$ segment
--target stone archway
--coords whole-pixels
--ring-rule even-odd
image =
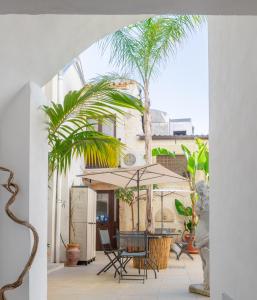
[[[257,44],[254,38],[257,33],[257,18],[253,17],[210,17],[210,39],[209,43],[210,69],[211,134],[210,141],[212,170],[211,171],[211,199],[216,199],[211,205],[211,241],[213,249],[211,256],[211,277],[214,299],[255,299],[256,263],[253,259],[257,245],[254,237],[256,233],[256,175],[256,117],[256,60]],[[26,84],[32,79],[41,86],[68,61],[86,47],[85,40],[89,33],[92,41],[100,38],[97,32],[107,33],[106,28],[124,17],[102,16],[64,16],[60,15],[30,16],[1,15],[0,20],[1,43],[0,56],[0,66],[1,88],[0,103],[2,111],[0,129],[0,163],[14,168],[18,181],[31,198],[37,198],[38,202],[30,202],[36,205],[44,202],[31,187],[35,185],[31,172],[31,165],[36,168],[35,176],[40,183],[42,173],[46,175],[46,168],[28,154],[40,149],[38,139],[34,138],[41,127],[37,122],[37,114],[33,107],[34,118],[31,114],[31,104],[41,99],[40,88]],[[0,256],[0,284],[13,278],[21,262],[14,257],[26,256],[29,249],[20,242],[20,237],[24,234],[29,244],[30,236],[9,223],[2,214],[2,207],[6,197],[1,188],[0,233],[1,238],[0,253],[6,253],[5,245],[10,245],[6,256]],[[11,296],[10,300],[46,300],[46,279],[42,267],[46,261],[43,256],[38,258],[23,288]],[[191,2],[191,12],[238,14],[257,14],[257,6],[255,1],[210,1]],[[25,206],[21,200],[15,208],[22,216],[32,219],[38,219],[40,228],[42,228],[42,248],[46,247],[45,243],[44,220],[45,216],[39,217],[33,213],[34,206],[27,201]],[[188,1],[176,1],[176,7],[170,7],[170,2],[164,0],[160,3],[152,0],[163,9],[163,4],[175,13],[187,7]],[[19,12],[16,8],[16,0],[8,1],[8,8],[4,12]],[[23,13],[32,8],[31,3],[21,2]],[[68,38],[78,30],[81,34],[78,39]],[[141,11],[146,11],[146,2],[140,2]],[[140,16],[131,16],[130,22],[137,21]],[[159,8],[151,6],[151,13],[158,12]],[[243,214],[240,208],[244,199],[245,203]],[[72,4],[81,3],[86,1],[75,0]],[[79,7],[71,12],[80,13]],[[63,48],[68,55],[62,56]],[[91,26],[84,28],[85,22]],[[55,5],[61,2],[51,1]],[[63,9],[62,13],[71,11]],[[93,29],[88,33],[87,28]],[[7,139],[9,133],[12,138]],[[134,8],[138,8],[139,2]]]

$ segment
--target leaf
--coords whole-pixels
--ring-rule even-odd
[[[113,137],[105,135],[99,132],[93,131],[85,131],[72,134],[63,140],[56,140],[54,146],[49,154],[49,160],[50,166],[52,170],[55,168],[61,172],[66,173],[71,163],[72,159],[83,156],[86,164],[89,165],[95,165],[103,167],[116,167],[119,162],[119,157],[122,152],[124,145],[120,141]]]
[[[190,219],[186,224],[186,228],[190,233],[192,231],[193,227],[192,221]]]
[[[209,152],[206,152],[206,161],[204,165],[204,170],[206,175],[209,175]]]
[[[176,157],[175,152],[172,152],[165,148],[156,147],[158,148],[153,148],[152,151],[152,155],[153,157],[160,156],[166,156],[173,157],[174,159],[175,155]]]
[[[175,200],[175,206],[177,211],[179,215],[186,216],[187,216],[186,208],[185,207],[180,200],[176,199]]]
[[[194,156],[190,156],[188,159],[187,164],[187,169],[190,174],[195,175],[196,169],[196,163],[195,158]]]
[[[181,145],[182,151],[183,151],[185,156],[187,160],[191,157],[191,152],[185,145]]]
[[[186,207],[186,216],[192,216],[192,208],[190,207]]]
[[[197,169],[198,170],[202,170],[208,177],[209,171],[209,151],[207,145],[202,140],[198,139],[197,138],[196,142],[198,146]]]
[[[131,205],[134,199],[134,189],[132,188],[120,188],[116,190],[115,193],[116,198],[120,201],[122,201],[130,205]]]
[[[175,199],[175,206],[178,213],[178,214],[183,216],[188,217],[192,216],[192,208],[190,207],[185,207],[181,201],[177,199]]]

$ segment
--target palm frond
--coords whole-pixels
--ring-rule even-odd
[[[61,173],[66,173],[71,164],[72,159],[79,157],[84,157],[86,165],[93,165],[101,167],[116,167],[119,163],[119,159],[123,152],[125,146],[117,139],[113,137],[105,135],[99,132],[93,131],[83,131],[72,134],[64,139],[57,140],[49,154],[49,162],[51,170],[57,169]]]
[[[94,123],[109,123],[113,115],[126,113],[127,108],[137,110],[142,113],[143,109],[141,101],[135,97],[116,89],[114,85],[106,78],[102,78],[101,80],[93,81],[86,85],[79,91],[71,91],[65,96],[63,104],[57,104],[52,102],[50,106],[44,106],[43,109],[48,117],[48,139],[50,148],[49,159],[49,165],[52,172],[56,167],[60,172],[66,172],[71,164],[72,159],[75,157],[83,156],[87,164],[97,164],[100,166],[117,166],[117,160],[124,146],[118,139],[100,133],[95,130]]]
[[[204,18],[197,15],[189,16],[163,16],[150,18],[119,30],[103,39],[100,44],[104,52],[108,46],[111,52],[110,61],[123,72],[128,72],[129,74],[136,75],[143,82],[149,81],[153,74],[158,73],[160,67],[164,65],[170,54],[175,54],[177,46],[186,38],[188,34],[198,28]]]
[[[141,101],[132,95],[117,90],[107,79],[96,82],[91,82],[80,90],[78,91],[70,91],[65,97],[63,104],[57,104],[53,103],[49,106],[44,106],[43,108],[49,119],[49,124],[48,122],[50,140],[53,140],[57,137],[69,135],[76,128],[87,130],[91,125],[89,121],[93,119],[100,120],[106,118],[115,113],[124,114],[124,108],[129,108],[136,109],[142,113],[143,109]]]

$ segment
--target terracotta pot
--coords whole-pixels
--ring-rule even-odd
[[[77,265],[80,258],[80,245],[78,244],[68,244],[66,247],[66,266],[72,267]]]
[[[187,243],[188,241],[188,248],[187,248],[189,253],[192,254],[197,254],[199,253],[198,248],[194,247],[193,243],[195,238],[195,235],[192,235],[188,233],[189,234],[185,234],[184,236],[184,240],[185,239]]]

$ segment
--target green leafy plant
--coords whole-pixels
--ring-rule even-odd
[[[134,210],[134,204],[136,199],[135,196],[135,188],[120,188],[116,190],[115,193],[116,198],[120,201],[122,201],[128,204],[131,209],[131,214],[132,230],[136,229],[135,223]]]
[[[200,171],[204,173],[206,181],[210,180],[209,179],[209,152],[207,144],[202,141],[204,140],[198,139],[194,139],[197,147],[197,151],[190,151],[189,148],[184,145],[181,145],[182,150],[187,161],[186,172],[188,179],[189,185],[192,192],[190,193],[191,205],[190,207],[185,207],[181,201],[177,199],[175,201],[175,206],[177,211],[179,215],[185,217],[185,227],[187,231],[193,232],[197,224],[197,220],[195,211],[195,207],[198,196],[195,190],[197,172]],[[164,148],[156,148],[152,149],[152,156],[159,156],[163,155],[168,156],[175,158],[176,154]]]
[[[48,118],[48,139],[50,151],[49,152],[49,166],[51,174],[54,170],[65,173],[69,168],[73,158],[83,156],[87,164],[96,164],[103,167],[111,167],[118,166],[119,156],[122,152],[124,145],[116,138],[96,131],[93,123],[98,121],[107,122],[112,114],[125,114],[125,108],[131,108],[143,112],[143,108],[140,100],[130,95],[115,89],[109,80],[102,80],[91,82],[78,91],[71,91],[65,96],[63,104],[57,104],[53,102],[48,106],[42,107]]]
[[[176,199],[175,200],[175,206],[177,211],[179,215],[184,217],[185,219],[184,225],[186,230],[190,232],[192,231],[192,207],[188,206],[189,207],[185,207],[183,203],[180,200]]]
[[[209,150],[207,144],[200,139],[196,139],[195,142],[197,146],[197,151],[191,151],[184,145],[181,146],[183,152],[186,158],[187,162],[187,172],[189,184],[191,191],[192,191],[190,195],[191,203],[190,215],[184,215],[186,217],[190,217],[190,226],[186,228],[191,232],[193,232],[197,224],[197,219],[195,211],[196,201],[197,203],[198,196],[195,189],[196,185],[196,177],[198,171],[202,171],[205,175],[206,182],[209,180]],[[183,212],[183,208],[185,209],[184,212],[189,212],[188,208],[185,208],[181,202],[179,203],[182,205],[176,205],[177,212],[182,216],[181,212]]]

